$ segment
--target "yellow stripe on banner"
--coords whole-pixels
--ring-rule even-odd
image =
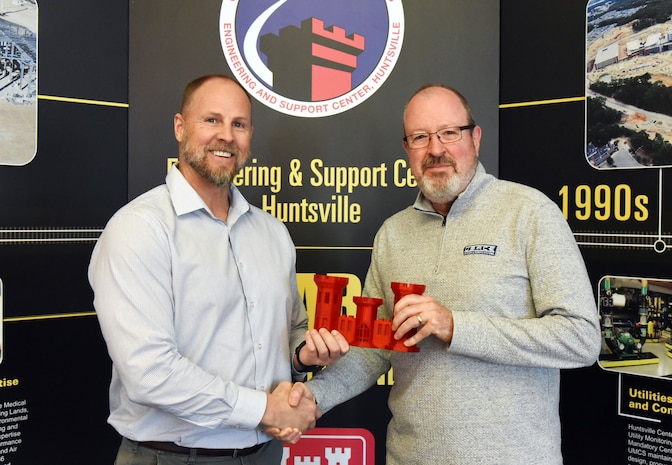
[[[659,357],[653,357],[655,358],[643,359],[633,359],[629,360],[625,359],[621,360],[607,361],[599,360],[599,364],[604,368],[623,367],[635,366],[655,364],[659,363]]]
[[[515,103],[504,104],[500,104],[498,108],[503,109],[521,107],[543,105],[563,103],[585,101],[585,95],[580,97],[574,97],[554,99],[536,101]]]
[[[128,108],[130,105],[126,103],[101,101],[97,100],[83,99],[64,97],[42,95],[38,95],[38,99],[45,100],[94,105]],[[502,104],[498,105],[500,109],[515,108],[520,107],[544,105],[585,101],[585,96],[581,96],[579,97],[573,97],[524,102]]]
[[[96,312],[80,312],[78,313],[57,314],[49,315],[38,315],[19,317],[12,317],[4,318],[4,322],[35,321],[40,320],[54,319],[69,318],[89,316],[96,316]]]
[[[72,98],[66,97],[62,97],[42,95],[38,95],[38,99],[45,100],[84,104],[92,105],[105,106],[117,107],[128,108],[129,104],[126,103],[110,102],[94,100]]]

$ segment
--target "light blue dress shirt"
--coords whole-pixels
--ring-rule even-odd
[[[165,183],[143,194],[118,211],[110,220],[95,246],[89,268],[89,279],[94,292],[94,304],[113,365],[110,393],[110,423],[121,435],[133,440],[171,441],[183,446],[210,448],[240,448],[252,446],[270,439],[258,425],[266,408],[266,395],[282,381],[292,379],[291,359],[294,348],[304,339],[308,316],[297,289],[295,269],[295,247],[285,226],[272,216],[249,204],[235,187],[231,185],[231,205],[226,223],[215,217],[177,169],[171,169]]]

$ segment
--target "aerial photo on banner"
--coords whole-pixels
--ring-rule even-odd
[[[37,42],[38,7],[36,0],[0,0],[0,128],[0,165],[8,165],[19,166],[28,164],[35,157],[37,146]]]
[[[586,159],[595,169],[624,169],[672,167],[672,59],[672,2],[668,0],[590,0],[587,5],[586,46]]]

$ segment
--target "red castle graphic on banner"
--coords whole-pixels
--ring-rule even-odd
[[[299,100],[318,101],[335,98],[352,90],[352,73],[357,67],[357,56],[365,50],[365,38],[357,33],[347,38],[344,29],[335,26],[325,29],[323,20],[310,18],[303,21],[300,29],[293,26],[289,26],[281,30],[279,36],[268,34],[261,37],[261,49],[268,57],[268,67],[273,71],[274,81],[274,90],[282,94]]]
[[[315,2],[296,0],[260,0],[256,2],[244,2],[237,0],[222,1],[219,23],[220,39],[224,56],[234,76],[255,99],[276,111],[294,116],[315,118],[335,115],[356,107],[377,92],[391,74],[400,55],[403,42],[405,22],[402,1],[364,2],[357,0],[344,0],[337,2]]]
[[[375,465],[375,442],[372,433],[365,429],[357,428],[316,428],[306,432],[296,444],[285,444],[280,465]]]

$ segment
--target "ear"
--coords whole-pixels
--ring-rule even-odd
[[[482,132],[481,127],[477,125],[473,128],[472,133],[472,139],[476,152],[477,157],[479,155],[481,136],[482,138]]]
[[[182,142],[184,130],[185,123],[184,118],[181,113],[177,113],[174,117],[174,131],[175,137],[178,142]]]

